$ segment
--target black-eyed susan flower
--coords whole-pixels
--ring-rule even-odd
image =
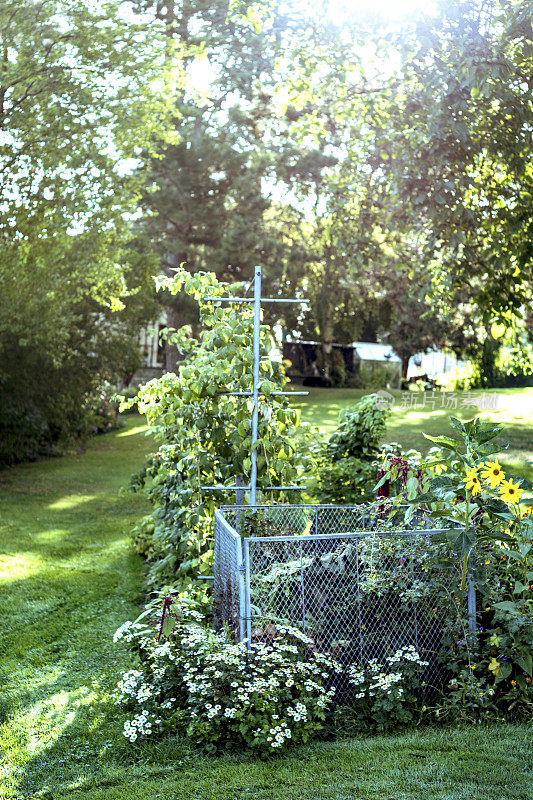
[[[498,488],[503,501],[509,504],[515,504],[519,502],[521,496],[524,492],[524,490],[520,489],[519,484],[512,481],[510,478],[509,480],[503,481]]]
[[[471,491],[473,496],[477,495],[481,490],[481,484],[478,477],[476,468],[467,471],[464,478],[465,484],[466,489]]]
[[[487,462],[482,465],[481,477],[485,483],[489,483],[491,488],[493,489],[501,484],[505,479],[505,474],[500,465],[497,459],[491,462]]]

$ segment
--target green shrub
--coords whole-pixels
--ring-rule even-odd
[[[95,397],[86,411],[86,426],[89,434],[99,434],[108,433],[119,428],[123,427],[123,422],[119,419],[116,405],[106,397],[105,393],[101,393],[100,396]]]
[[[50,426],[38,407],[21,399],[8,396],[0,391],[0,468],[24,461],[31,461],[41,457],[52,455],[58,453]]]
[[[379,365],[365,363],[361,363],[359,370],[359,378],[362,389],[374,391],[381,389],[386,389],[393,385],[398,386],[398,372],[396,367],[378,364]]]
[[[466,391],[482,387],[482,377],[479,367],[474,363],[469,361],[463,366],[454,368],[452,372],[444,376],[439,381],[440,388],[444,391],[448,392],[459,391]]]
[[[375,394],[364,397],[355,406],[342,410],[339,417],[339,424],[326,445],[321,448],[316,483],[312,491],[320,503],[356,504],[372,499],[374,495],[373,488],[377,481],[379,465],[377,459],[379,452],[379,442],[385,431],[387,417],[391,411],[379,407]]]

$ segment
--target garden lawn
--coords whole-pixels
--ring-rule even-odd
[[[132,747],[121,734],[123,717],[110,696],[120,672],[130,667],[124,648],[112,646],[112,633],[125,619],[135,617],[142,594],[142,563],[129,549],[127,527],[143,510],[143,501],[119,497],[117,492],[149,448],[140,418],[128,417],[126,430],[93,439],[86,454],[16,467],[0,474],[1,515],[0,526],[0,611],[3,619],[0,639],[1,669],[0,797],[100,800],[251,800],[311,800],[318,797],[336,800],[528,800],[533,794],[531,782],[531,735],[526,725],[473,726],[455,730],[420,729],[408,733],[375,737],[363,736],[309,745],[268,761],[236,754],[211,758],[197,753],[187,741],[172,740]]]
[[[386,442],[398,441],[405,449],[414,448],[423,452],[433,445],[422,435],[455,435],[449,424],[449,416],[456,416],[463,421],[478,415],[484,421],[492,421],[504,427],[504,431],[496,441],[504,445],[509,443],[509,449],[501,454],[500,461],[510,471],[533,482],[533,466],[525,463],[533,460],[533,388],[516,389],[498,389],[483,391],[445,393],[393,391],[394,403],[387,424]],[[309,388],[309,397],[295,399],[294,406],[301,409],[302,420],[318,426],[325,435],[329,437],[336,427],[340,411],[355,404],[363,396],[370,392],[354,389],[329,389]],[[481,410],[477,404],[485,405],[489,402],[497,403],[497,410]]]

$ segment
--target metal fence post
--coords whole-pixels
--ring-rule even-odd
[[[246,602],[245,579],[244,573],[245,569],[243,561],[242,544],[240,537],[236,544],[237,560],[238,591],[239,593],[239,638],[242,643],[246,636]]]
[[[247,639],[247,646],[249,649],[251,642],[251,613],[250,590],[250,563],[249,540],[245,538],[243,542],[244,548],[244,566],[243,570],[244,586],[244,609],[245,635],[242,637]]]
[[[251,457],[251,478],[250,505],[254,506],[256,504],[257,492],[257,454],[258,420],[259,369],[260,349],[261,296],[261,267],[256,265],[255,269],[254,292],[254,315],[253,338],[253,383],[252,387],[253,401],[253,405],[251,431],[251,444],[252,448]]]

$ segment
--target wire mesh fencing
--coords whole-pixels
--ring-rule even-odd
[[[406,526],[402,515],[386,521],[363,507],[305,506],[256,506],[252,507],[224,507],[215,514],[215,616],[217,625],[227,624],[237,640],[268,641],[278,625],[292,625],[311,637],[315,649],[329,653],[346,668],[371,662],[385,663],[388,656],[405,646],[413,646],[426,664],[420,681],[429,695],[445,681],[447,674],[439,658],[447,618],[457,613],[455,594],[446,590],[456,578],[451,560],[438,552],[442,545],[433,542],[434,534],[441,533],[424,514],[418,514]],[[341,681],[337,697],[342,701],[349,701],[351,689]],[[473,590],[470,586],[469,607],[472,611]]]

